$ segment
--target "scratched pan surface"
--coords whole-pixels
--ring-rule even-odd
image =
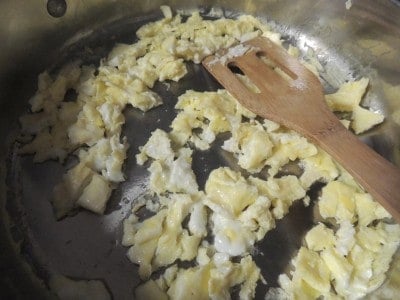
[[[220,87],[200,65],[188,64],[188,74],[178,83],[157,83],[153,89],[163,97],[164,105],[145,113],[129,108],[124,111],[126,121],[123,131],[130,145],[124,168],[127,180],[114,191],[104,216],[98,216],[85,211],[79,211],[71,217],[55,222],[50,201],[54,185],[60,181],[63,173],[75,161],[71,157],[64,166],[52,161],[34,165],[31,156],[19,157],[15,151],[18,144],[13,138],[17,132],[17,116],[27,110],[27,99],[34,93],[37,73],[46,68],[54,69],[66,62],[79,58],[86,64],[95,64],[106,55],[116,42],[135,42],[135,32],[142,24],[162,18],[157,8],[162,3],[144,4],[139,1],[120,1],[111,8],[103,1],[81,1],[81,6],[67,7],[67,14],[52,25],[59,29],[32,41],[26,37],[32,48],[37,43],[38,48],[29,61],[21,48],[15,55],[24,63],[14,68],[10,78],[4,80],[2,95],[2,137],[6,142],[2,149],[5,159],[2,181],[2,204],[5,208],[1,226],[2,250],[0,296],[31,295],[48,297],[45,287],[50,273],[56,272],[76,279],[102,279],[115,299],[130,299],[138,282],[137,267],[126,258],[127,249],[121,245],[122,222],[129,214],[132,203],[147,192],[148,173],[145,168],[136,165],[134,156],[155,128],[167,129],[176,114],[174,107],[178,96],[188,89],[203,91],[215,90]],[[311,49],[327,71],[322,74],[326,91],[333,91],[342,81],[365,76],[372,78],[371,90],[365,103],[387,115],[400,103],[391,103],[384,97],[381,81],[399,85],[400,7],[389,1],[355,1],[351,10],[345,11],[344,1],[305,1],[235,1],[230,4],[209,1],[208,6],[194,2],[175,1],[171,3],[173,10],[182,9],[184,15],[196,8],[207,18],[234,17],[241,13],[248,13],[276,21],[274,28],[282,33],[285,40],[296,45],[305,53]],[[316,185],[309,193],[312,200],[310,207],[305,207],[300,200],[290,209],[290,213],[258,244],[255,259],[268,283],[257,287],[257,298],[262,300],[268,287],[277,286],[277,277],[288,268],[290,260],[300,246],[305,233],[316,221],[313,217],[314,205],[322,185]],[[363,140],[384,156],[398,164],[397,156],[400,140],[400,129],[389,118],[385,124],[363,136]],[[220,165],[238,168],[232,156],[219,148],[225,136],[221,136],[209,151],[195,151],[193,165],[200,187],[203,187],[209,172]],[[12,249],[7,238],[17,243],[21,251]],[[373,41],[363,48],[356,44],[361,40]],[[8,42],[5,50],[12,50],[12,43]],[[389,46],[381,50],[378,45],[383,43]],[[104,18],[100,23],[93,15]],[[75,19],[77,25],[71,25]]]

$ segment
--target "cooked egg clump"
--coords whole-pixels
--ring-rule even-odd
[[[360,103],[367,89],[369,81],[367,78],[361,78],[360,80],[351,82],[344,83],[336,93],[330,94],[325,96],[328,105],[333,111],[348,112],[352,112],[352,120],[350,125],[356,134],[364,132],[378,124],[382,123],[384,119],[383,115],[377,112],[373,112],[368,109],[361,107]]]
[[[194,259],[197,255],[197,250],[202,238],[207,234],[206,230],[207,216],[204,205],[201,203],[202,193],[192,196],[186,194],[170,194],[163,198],[163,206],[155,215],[141,222],[135,217],[131,217],[125,220],[124,227],[123,245],[130,246],[128,253],[129,259],[139,265],[139,274],[142,279],[146,279],[155,271],[160,267],[167,266],[173,263],[178,259],[182,261]],[[182,223],[185,218],[189,218],[188,224],[184,227]]]
[[[198,190],[198,186],[191,165],[192,158],[191,157],[193,151],[189,148],[183,147],[175,154],[173,151],[171,146],[172,142],[167,132],[157,129],[152,134],[149,140],[144,146],[140,148],[140,153],[136,156],[138,164],[142,165],[146,162],[148,158],[152,158],[153,161],[148,169],[150,173],[150,189],[157,194],[160,195],[167,192],[183,192],[191,194],[195,194]]]
[[[150,280],[141,285],[136,289],[135,293],[136,299],[187,299],[188,295],[195,299],[230,299],[230,289],[235,286],[239,288],[238,299],[250,299],[254,298],[256,284],[260,277],[260,271],[250,256],[245,256],[237,263],[233,263],[225,257],[215,254],[209,256],[205,254],[206,260],[199,264],[198,266],[186,269],[180,269],[175,265],[168,268],[162,276],[155,280]]]
[[[139,275],[144,282],[136,288],[135,294],[137,299],[187,299],[189,294],[194,299],[229,299],[233,288],[238,287],[239,299],[253,299],[258,281],[265,283],[257,266],[250,256],[257,242],[262,240],[275,225],[276,220],[284,217],[297,199],[308,203],[307,191],[318,180],[326,183],[318,203],[318,209],[323,221],[308,231],[303,245],[292,262],[294,271],[280,276],[280,287],[272,290],[277,295],[294,299],[341,298],[360,298],[381,285],[400,240],[399,226],[384,223],[391,216],[354,182],[352,178],[327,154],[300,135],[269,120],[261,120],[241,105],[225,90],[203,92],[188,90],[179,97],[176,105],[177,115],[170,125],[170,132],[156,128],[136,156],[137,165],[147,166],[149,174],[149,191],[157,200],[153,202],[137,201],[133,204],[132,213],[124,222],[123,245],[129,247],[128,258],[139,266]],[[77,154],[79,162],[65,173],[62,180],[54,189],[53,205],[57,218],[62,218],[78,205],[102,215],[113,189],[125,179],[122,169],[129,145],[121,131],[125,121],[123,110],[130,105],[144,112],[163,103],[161,97],[151,90],[156,81],[179,81],[187,72],[185,61],[198,62],[218,50],[261,35],[281,44],[280,36],[252,16],[241,16],[236,19],[205,20],[196,11],[184,21],[180,15],[173,16],[169,7],[163,6],[164,19],[144,25],[137,32],[138,41],[132,45],[118,44],[100,64],[98,68],[82,66],[78,63],[67,65],[54,76],[45,72],[39,76],[37,93],[30,101],[32,113],[20,118],[23,133],[34,136],[32,141],[21,147],[21,153],[34,153],[37,162],[53,159],[64,161],[69,153]],[[360,106],[368,85],[368,78],[342,84],[336,93],[326,96],[327,104],[335,111],[351,112],[351,120],[342,120],[358,134],[383,121],[383,116]],[[204,191],[200,190],[192,165],[192,152],[208,150],[221,132],[232,134],[224,142],[221,150],[232,155],[241,169],[246,171],[246,177],[235,167],[219,167],[212,171],[206,181]],[[289,175],[280,172],[290,163],[298,164],[301,174]],[[313,57],[309,62],[301,61],[317,75],[322,66]],[[75,90],[77,97],[72,101],[63,101],[69,89]],[[151,211],[151,216],[141,220],[139,211],[144,207]],[[298,58],[299,50],[291,46],[288,51]],[[181,262],[195,262],[194,266],[183,268]],[[241,75],[240,80],[251,87],[251,83]]]
[[[306,298],[315,299],[321,296],[328,299],[336,297],[340,299],[359,299],[378,288],[385,281],[385,274],[389,268],[390,262],[400,243],[400,224],[387,224],[383,220],[391,217],[379,204],[372,199],[370,195],[357,188],[357,184],[352,179],[348,179],[349,183],[343,182],[339,179],[330,182],[323,188],[321,197],[318,202],[319,211],[325,223],[335,225],[336,229],[332,229],[321,223],[311,229],[305,237],[305,244],[292,262],[294,269],[290,278],[284,274],[280,276],[279,280],[282,287],[291,299],[302,299]]]
[[[108,300],[112,299],[112,298],[104,283],[99,280],[75,280],[71,279],[59,274],[50,274],[49,285],[51,291],[57,295],[59,299],[89,299]]]
[[[223,132],[233,131],[235,124],[239,124],[243,117],[254,119],[255,115],[242,106],[225,90],[219,90],[216,92],[198,92],[190,90],[179,97],[178,101],[175,108],[180,110],[178,114],[171,124],[171,135],[174,141],[179,145],[183,145],[188,142],[192,142],[197,149],[204,150],[208,149],[210,145],[215,139],[216,135]],[[196,130],[202,131],[197,134]]]
[[[231,256],[235,256],[242,255],[249,252],[256,241],[261,240],[270,229],[274,228],[275,222],[272,214],[270,210],[271,206],[271,202],[266,196],[259,192],[256,186],[241,176],[240,173],[232,171],[228,168],[220,168],[211,172],[205,186],[206,196],[205,204],[212,210],[210,219],[214,236],[214,245],[216,250],[221,253],[225,253]]]

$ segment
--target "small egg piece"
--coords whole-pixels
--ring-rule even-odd
[[[77,201],[77,204],[89,210],[98,214],[103,214],[108,200],[110,196],[112,190],[110,186],[108,181],[102,176],[94,173],[90,182],[83,191],[81,195]]]

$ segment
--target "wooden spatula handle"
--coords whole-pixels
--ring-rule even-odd
[[[353,134],[345,128],[339,124],[331,134],[327,134],[318,137],[318,144],[344,167],[355,179],[363,187],[384,207],[391,213],[395,220],[400,223],[400,172],[398,168],[382,157],[361,141]]]

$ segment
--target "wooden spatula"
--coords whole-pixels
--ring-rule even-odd
[[[396,221],[400,224],[400,170],[383,158],[362,142],[341,124],[339,120],[329,109],[324,100],[323,88],[317,77],[300,63],[297,59],[289,55],[284,48],[263,37],[259,37],[226,50],[219,55],[208,57],[202,62],[206,69],[244,106],[258,115],[281,124],[300,133],[322,148],[341,164],[372,196],[390,212]],[[232,70],[233,67],[240,69],[259,90],[256,92],[240,80]],[[266,63],[263,57],[267,58],[289,76],[281,76]]]

